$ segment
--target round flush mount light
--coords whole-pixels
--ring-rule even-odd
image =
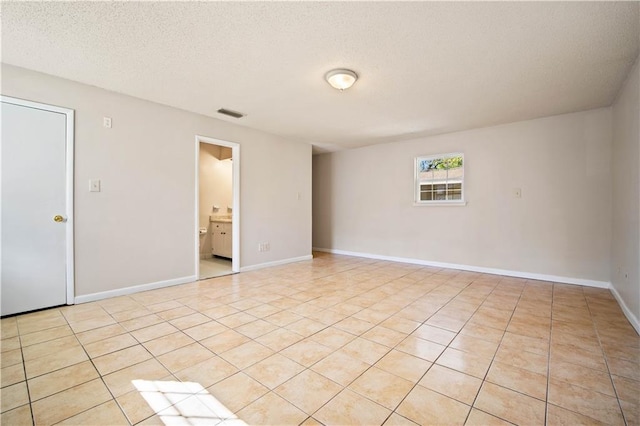
[[[355,72],[347,69],[335,69],[328,72],[325,76],[326,81],[333,87],[341,91],[350,88],[356,81],[358,77]]]

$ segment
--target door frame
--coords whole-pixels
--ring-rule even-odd
[[[66,233],[65,232],[66,245],[66,304],[70,305],[74,304],[75,290],[75,270],[74,247],[74,135],[74,121],[75,111],[72,109],[16,98],[8,96],[0,95],[0,102],[62,114],[65,116],[66,127],[65,128],[65,183]]]
[[[199,174],[200,168],[199,159],[200,143],[204,143],[226,147],[232,149],[232,194],[233,198],[232,205],[232,273],[236,273],[240,272],[240,144],[236,143],[204,136],[195,135],[195,209],[194,213],[195,221],[195,227],[193,235],[195,236],[195,268],[197,280],[199,277],[199,262],[200,258],[199,239],[199,209],[200,205],[199,198],[200,179]]]

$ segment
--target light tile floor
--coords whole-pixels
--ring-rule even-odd
[[[52,309],[2,320],[1,423],[9,425],[35,424],[242,424],[374,424],[397,425],[428,424],[638,424],[640,340],[607,290],[316,253],[314,260],[68,307]]]
[[[232,273],[232,263],[230,259],[221,258],[217,257],[211,257],[213,258],[200,259],[199,264],[199,279],[205,279],[227,275]]]

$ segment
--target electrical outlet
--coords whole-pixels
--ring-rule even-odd
[[[266,243],[259,243],[258,246],[258,251],[261,252],[266,252],[270,250],[270,245],[267,241]]]
[[[112,121],[111,117],[103,117],[103,126],[106,128],[111,128],[112,126]]]

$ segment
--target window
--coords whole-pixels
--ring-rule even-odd
[[[458,153],[429,156],[417,157],[415,161],[415,196],[416,204],[422,205],[435,204],[464,204],[464,163],[463,154]]]

